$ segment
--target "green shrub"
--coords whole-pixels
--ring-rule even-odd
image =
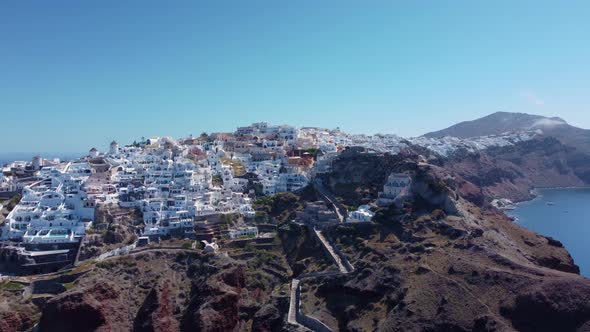
[[[68,283],[64,283],[63,285],[67,291],[68,290],[73,289],[75,286],[76,285],[72,282]]]
[[[217,186],[219,187],[223,185],[224,184],[223,179],[220,175],[214,175],[212,178],[212,184],[213,186]]]
[[[96,264],[96,267],[104,269],[109,270],[113,268],[115,264],[111,261],[101,261]]]
[[[22,284],[10,281],[7,281],[7,282],[0,284],[0,289],[5,290],[14,291],[18,290],[22,290],[24,287]]]
[[[20,194],[15,194],[10,200],[6,206],[6,208],[8,211],[12,211],[17,204],[19,203],[22,198],[22,195]]]

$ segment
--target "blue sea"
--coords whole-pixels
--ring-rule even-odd
[[[0,152],[0,167],[8,163],[15,161],[31,161],[33,156],[38,154],[44,158],[49,159],[58,158],[62,160],[71,160],[79,158],[87,154],[84,153],[44,153],[22,152]]]
[[[536,199],[518,205],[517,209],[508,213],[518,218],[517,223],[522,226],[541,234],[561,241],[572,256],[576,264],[580,266],[581,274],[590,279],[590,189],[548,189],[538,190],[539,195]]]

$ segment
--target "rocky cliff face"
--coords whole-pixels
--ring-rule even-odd
[[[7,289],[6,284],[0,284],[0,298],[2,299],[0,302],[0,331],[27,331],[32,329],[38,319],[38,309],[31,300],[23,300],[17,292]]]
[[[335,195],[340,199],[342,203],[348,206],[356,206],[369,203],[375,200],[378,196],[378,192],[383,190],[383,185],[390,174],[417,170],[418,155],[409,151],[407,155],[401,155],[379,154],[367,153],[361,149],[349,149],[341,153],[338,159],[334,162],[332,172],[321,176],[322,180]]]
[[[0,326],[0,331],[22,331],[30,329],[40,314],[39,331],[234,331],[247,331],[255,328],[259,331],[275,331],[283,328],[285,315],[288,308],[288,294],[280,288],[288,283],[290,270],[285,260],[272,251],[252,249],[248,261],[229,257],[206,255],[188,250],[149,252],[107,260],[86,271],[67,280],[67,288],[56,289],[56,294],[38,305],[38,309],[31,305],[31,310],[18,312],[26,317],[13,317],[12,322],[7,319]],[[0,314],[9,315],[1,307]],[[61,286],[62,280],[52,280]],[[13,306],[20,301],[16,297]]]
[[[393,211],[389,209],[378,211],[375,225],[361,227],[342,224],[327,233],[356,268],[355,272],[346,276],[328,277],[316,281],[304,290],[305,299],[311,304],[306,309],[308,313],[329,323],[333,329],[356,331],[380,330],[387,331],[586,331],[590,326],[590,312],[587,300],[590,296],[590,281],[579,276],[579,270],[561,243],[527,230],[513,223],[502,214],[491,209],[484,209],[464,198],[465,185],[444,167],[422,164],[414,166],[419,190],[415,190],[414,202],[403,210]],[[332,174],[332,184],[349,181]],[[343,165],[343,170],[360,166]],[[373,168],[376,164],[365,162],[366,167]]]
[[[323,181],[344,204],[351,206],[373,202],[390,172],[407,172],[413,176],[412,199],[401,207],[376,208],[375,224],[341,225],[325,230],[325,234],[356,268],[352,274],[338,274],[307,280],[301,288],[303,312],[340,331],[590,331],[590,281],[579,276],[579,269],[561,243],[522,228],[485,203],[490,196],[524,194],[520,185],[531,186],[551,170],[562,175],[561,181],[584,178],[585,159],[564,150],[560,142],[548,139],[506,149],[492,150],[483,154],[426,163],[415,153],[408,151],[398,156],[371,154],[353,150],[345,152],[334,163],[334,171],[324,176]],[[276,241],[260,248],[253,244],[226,247],[228,255],[212,256],[192,250],[157,249],[95,263],[88,261],[74,271],[58,276],[48,276],[21,289],[11,284],[0,284],[0,295],[6,304],[0,304],[0,331],[27,331],[37,323],[41,331],[279,331],[293,329],[286,325],[290,279],[304,273],[338,271],[306,227],[289,222],[296,211],[319,197],[309,188],[298,193],[278,196],[258,203],[257,210],[265,213],[264,219],[279,221]]]
[[[441,165],[448,170],[451,175],[457,177],[464,183],[469,182],[466,186],[466,194],[475,190],[480,189],[488,201],[494,198],[507,198],[517,201],[526,200],[532,198],[530,190],[536,187],[555,187],[586,186],[590,184],[590,156],[564,145],[556,139],[546,137],[521,143],[514,146],[492,148],[477,154],[458,154],[448,159],[440,160]]]

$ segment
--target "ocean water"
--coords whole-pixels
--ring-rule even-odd
[[[585,277],[590,278],[590,188],[588,189],[547,189],[539,190],[539,195],[536,199],[518,205],[517,209],[508,213],[518,218],[516,222],[520,225],[543,235],[549,236],[562,242],[571,255]]]
[[[55,158],[59,158],[62,160],[70,160],[79,158],[87,154],[82,153],[44,153],[22,152],[0,152],[0,167],[8,163],[19,160],[20,161],[31,161],[33,156],[38,154],[44,158],[51,159]]]

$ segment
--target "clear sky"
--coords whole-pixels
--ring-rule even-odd
[[[559,116],[580,127],[590,128],[590,1],[576,1],[348,1],[344,0],[260,1],[145,1],[42,1],[8,0],[0,2],[0,120],[3,152],[86,152],[92,145],[104,151],[113,138],[125,143],[142,136],[184,136],[205,131],[227,131],[255,121],[341,128],[351,132],[385,132],[412,137],[500,110]]]

